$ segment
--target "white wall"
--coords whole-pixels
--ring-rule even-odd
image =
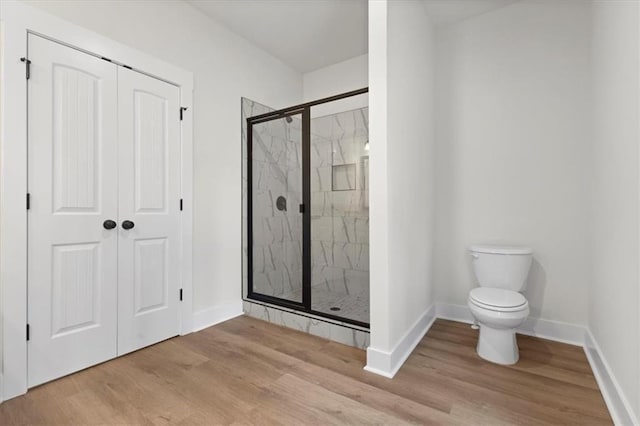
[[[305,102],[319,99],[359,89],[368,87],[369,83],[368,74],[368,53],[307,73],[303,74],[303,96]],[[317,106],[312,109],[312,116],[317,117],[362,108],[368,106],[368,95],[359,95],[335,102]]]
[[[303,96],[305,102],[310,101],[366,87],[368,86],[368,54],[365,54],[310,72],[303,74]],[[362,107],[367,105],[363,105],[356,108]]]
[[[433,302],[432,291],[435,156],[434,152],[433,101],[433,53],[432,28],[422,1],[369,1],[370,31],[369,64],[370,76],[370,156],[371,202],[370,206],[371,272],[371,345],[368,351],[368,368],[390,374],[404,361],[405,354],[413,349],[413,340],[424,331],[422,320]],[[386,356],[388,362],[378,362]]]
[[[241,138],[240,97],[244,96],[277,109],[302,102],[302,75],[215,22],[183,1],[126,2],[118,1],[83,2],[73,1],[38,1],[28,2],[67,20],[188,70],[194,72],[194,224],[193,237],[194,275],[194,310],[201,310],[231,302],[240,304],[241,296]]]
[[[593,277],[590,296],[588,325],[637,419],[640,419],[640,247],[639,171],[640,163],[640,110],[639,106],[640,86],[640,4],[636,2],[596,1],[593,7],[593,55],[592,59],[594,92],[593,111],[594,172],[590,182],[593,193]]]
[[[433,112],[434,96],[434,72],[433,31],[424,6],[420,1],[394,1],[389,1],[388,16],[388,116],[388,194],[389,224],[389,243],[388,249],[390,278],[387,284],[390,288],[390,343],[395,345],[430,306],[433,300],[432,296],[435,186],[435,149]]]
[[[591,275],[589,243],[590,106],[590,64],[589,59],[590,3],[581,1],[530,1],[526,0],[440,29],[437,34],[437,199],[435,280],[437,284],[436,297],[439,302],[466,305],[468,293],[475,286],[466,248],[473,243],[501,243],[531,246],[534,250],[534,260],[526,293],[531,307],[531,316],[584,325],[587,319],[587,294]]]
[[[4,306],[4,292],[2,286],[0,286],[0,404],[4,399],[4,387],[3,383],[4,379],[4,319],[5,315],[2,311],[2,307]],[[4,65],[4,49],[0,49],[0,93],[5,93],[5,76],[3,67]],[[3,143],[2,139],[4,131],[4,97],[0,103],[0,142]],[[0,21],[0,46],[4,46],[4,24]]]
[[[389,347],[389,326],[390,316],[388,303],[389,283],[388,239],[389,229],[388,200],[388,129],[387,118],[388,110],[387,101],[388,93],[387,70],[387,2],[369,0],[369,67],[369,119],[370,157],[369,173],[370,183],[370,270],[370,346],[367,355],[367,366],[373,365],[371,348],[376,347],[383,349]],[[385,367],[373,367],[382,369]]]

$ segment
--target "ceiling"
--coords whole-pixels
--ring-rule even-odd
[[[321,68],[367,53],[368,49],[368,0],[184,0],[207,15],[303,74]],[[519,0],[423,0],[431,20],[436,25],[446,25],[488,12],[515,2]]]
[[[328,66],[365,53],[368,49],[367,0],[214,0],[185,0],[189,3],[254,44],[260,47],[298,71],[304,73]]]

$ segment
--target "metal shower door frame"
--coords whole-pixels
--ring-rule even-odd
[[[297,311],[368,328],[370,324],[333,314],[312,310],[311,278],[311,149],[311,107],[367,93],[369,88],[364,88],[326,98],[247,118],[247,271],[248,275],[247,290],[247,298],[253,300],[292,309]],[[303,215],[302,238],[302,303],[256,292],[253,285],[253,150],[253,125],[288,117],[301,114],[302,118],[302,203],[299,210]]]

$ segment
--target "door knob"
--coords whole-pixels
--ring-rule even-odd
[[[135,225],[134,222],[128,220],[124,220],[126,221],[123,221],[122,226],[123,229],[128,230],[134,228]]]
[[[103,227],[108,230],[114,229],[117,225],[117,224],[115,221],[111,220],[105,220],[103,223]]]

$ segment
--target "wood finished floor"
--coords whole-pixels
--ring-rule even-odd
[[[247,317],[240,317],[188,336],[175,338],[33,389],[25,395],[0,404],[0,424],[322,424],[463,424],[467,425],[536,424],[608,424],[612,423],[582,348],[518,335],[521,359],[515,366],[503,367],[483,361],[474,353],[477,333],[466,324],[437,320],[393,381],[364,371],[365,352],[360,350]]]

